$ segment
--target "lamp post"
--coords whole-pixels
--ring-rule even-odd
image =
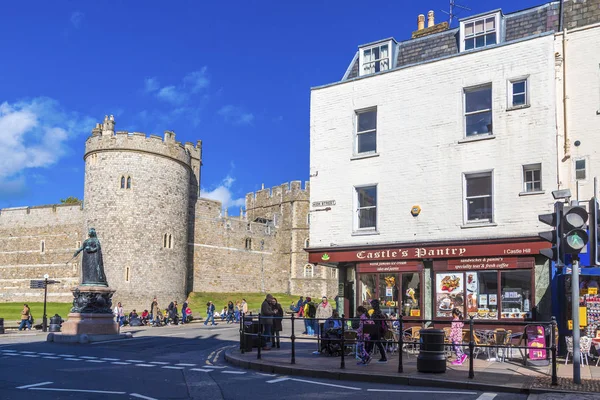
[[[260,245],[261,255],[261,288],[263,293],[265,293],[264,271],[264,252],[263,254],[264,246],[264,239],[261,239]]]

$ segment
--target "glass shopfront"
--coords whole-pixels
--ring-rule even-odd
[[[452,309],[458,308],[466,318],[472,316],[476,319],[496,320],[501,319],[523,319],[528,315],[534,303],[534,270],[535,262],[533,258],[504,258],[500,257],[488,258],[483,257],[473,259],[434,261],[435,287],[434,317],[439,318],[451,318]]]

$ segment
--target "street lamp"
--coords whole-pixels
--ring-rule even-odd
[[[262,292],[265,293],[265,289],[264,272],[264,252],[263,254],[264,246],[264,239],[261,239],[260,245],[261,255],[261,284]]]

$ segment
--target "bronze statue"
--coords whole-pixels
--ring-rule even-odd
[[[82,285],[108,286],[105,274],[104,273],[101,247],[94,228],[89,228],[89,238],[84,241],[81,248],[74,253],[74,258],[83,251],[81,266],[82,266]]]

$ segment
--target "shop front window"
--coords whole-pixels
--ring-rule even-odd
[[[514,271],[504,271],[500,273],[501,279],[501,299],[502,309],[501,313],[503,318],[524,318],[527,313],[531,311],[531,290],[532,276],[530,270],[518,270]]]
[[[379,274],[379,295],[381,307],[383,311],[389,314],[398,306],[398,274]]]
[[[498,271],[483,271],[481,272],[470,272],[466,273],[467,311],[467,315],[479,319],[498,319]]]
[[[421,281],[419,273],[403,273],[402,276],[401,292],[404,297],[404,300],[402,305],[403,315],[414,317],[421,317],[420,307],[421,307],[420,301],[421,297]]]
[[[451,317],[453,308],[457,308],[464,313],[464,273],[438,273],[436,276],[436,282],[435,313],[436,317]]]
[[[371,300],[377,299],[377,282],[378,274],[361,274],[360,277],[361,300],[361,304],[365,307],[369,308]]]

